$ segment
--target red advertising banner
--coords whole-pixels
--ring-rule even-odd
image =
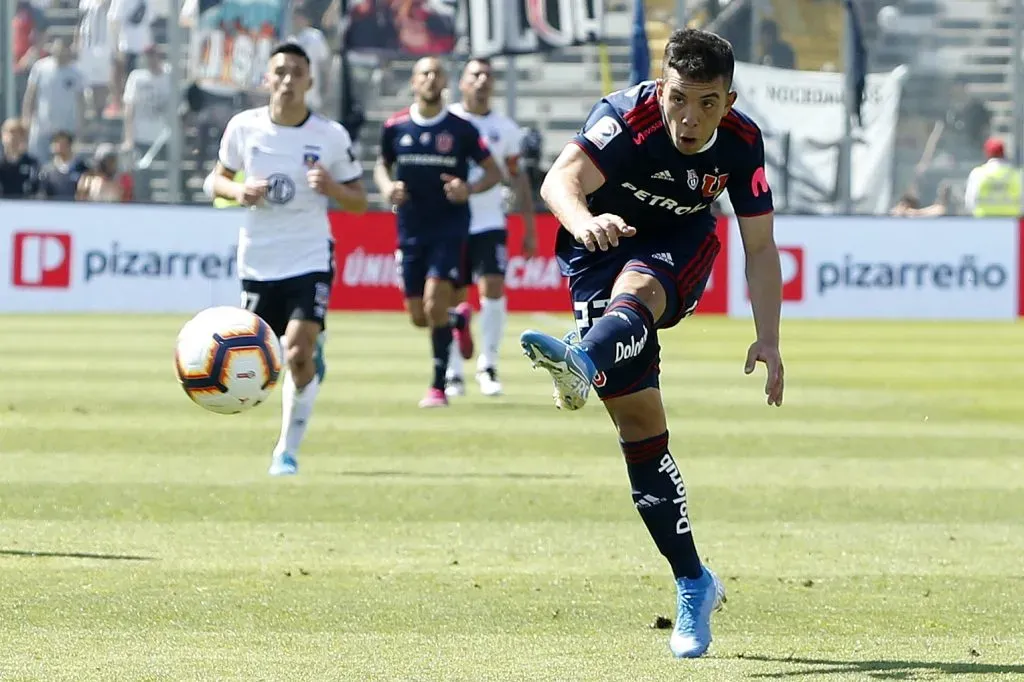
[[[388,212],[375,212],[358,216],[335,211],[330,217],[335,244],[336,268],[337,273],[330,306],[332,310],[389,311],[403,310],[403,303],[396,267],[395,254],[396,245],[395,216]],[[522,257],[523,223],[518,215],[509,216],[508,266],[506,277],[506,288],[509,310],[515,312],[553,312],[571,314],[571,308],[566,281],[560,274],[554,255],[554,246],[558,223],[550,214],[536,215],[539,255],[529,260]],[[713,268],[711,281],[697,313],[723,313],[727,312],[728,221],[721,217],[717,226],[722,249]],[[472,289],[468,299],[476,308],[478,296]]]

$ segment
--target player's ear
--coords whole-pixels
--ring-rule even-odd
[[[731,91],[727,93],[726,104],[726,113],[734,106],[738,96],[738,93],[735,91]]]

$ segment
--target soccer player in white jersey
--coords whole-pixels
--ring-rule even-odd
[[[482,348],[477,360],[476,378],[482,394],[488,396],[501,395],[502,389],[497,370],[499,349],[507,320],[507,302],[504,290],[505,274],[508,262],[505,204],[502,186],[497,186],[487,191],[470,197],[471,224],[460,286],[456,293],[456,302],[465,301],[469,283],[476,279],[480,295]],[[526,175],[518,172],[518,160],[523,135],[520,127],[510,118],[492,110],[493,77],[490,60],[483,58],[473,58],[466,64],[459,83],[461,102],[450,105],[450,111],[471,121],[477,127],[518,200],[524,222],[525,230],[522,252],[525,258],[534,257],[536,249],[536,233],[531,189]],[[462,357],[453,345],[449,366],[446,393],[449,397],[465,393]],[[483,169],[473,166],[469,178],[474,181],[483,175]]]
[[[248,206],[240,232],[237,257],[245,307],[260,316],[281,336],[289,371],[283,385],[282,428],[269,471],[272,476],[297,474],[297,456],[324,373],[322,339],[334,275],[333,243],[327,213],[329,198],[350,212],[361,213],[367,208],[367,196],[361,180],[363,170],[352,154],[350,137],[341,125],[311,113],[304,99],[312,84],[309,58],[299,45],[285,42],[272,52],[266,78],[271,94],[270,105],[239,112],[227,123],[221,143],[218,164],[212,176],[212,194]],[[243,183],[232,180],[239,169],[246,177]]]

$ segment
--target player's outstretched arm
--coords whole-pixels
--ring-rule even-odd
[[[746,259],[746,273],[757,340],[749,348],[745,369],[748,374],[753,372],[757,362],[764,362],[769,372],[765,389],[769,405],[781,406],[784,386],[784,370],[779,349],[782,281],[779,255],[773,232],[774,224],[774,214],[770,212],[761,215],[738,218]]]

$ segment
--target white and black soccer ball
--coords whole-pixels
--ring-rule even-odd
[[[178,334],[175,350],[175,370],[182,389],[195,403],[212,412],[223,414],[237,414],[251,409],[267,399],[278,382],[282,368],[282,350],[276,335],[265,321],[250,311],[232,306],[219,306],[203,310],[185,324]]]

